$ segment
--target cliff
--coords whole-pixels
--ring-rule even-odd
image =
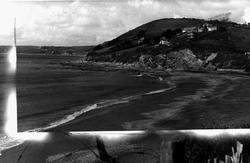
[[[163,19],[150,22],[125,33],[110,41],[108,41],[93,48],[93,50],[88,52],[85,57],[85,61],[118,63],[131,66],[135,68],[152,69],[176,70],[197,71],[211,71],[227,69],[246,72],[250,71],[250,46],[250,27],[231,22],[221,22],[217,20],[208,21],[197,19],[189,19],[183,18],[181,19]]]

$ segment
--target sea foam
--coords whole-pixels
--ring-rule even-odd
[[[119,104],[128,103],[133,100],[136,100],[141,99],[141,96],[146,95],[150,95],[164,92],[172,89],[176,87],[173,83],[167,82],[168,85],[170,85],[170,87],[163,89],[152,91],[151,91],[147,93],[135,95],[129,96],[124,97],[115,99],[109,99],[103,100],[99,102],[89,106],[85,107],[79,111],[77,111],[72,114],[68,115],[57,121],[50,123],[50,125],[44,128],[34,129],[29,131],[40,131],[49,129],[53,128],[62,124],[64,124],[73,120],[77,117],[87,112],[95,109],[99,109],[115,105]]]
[[[75,119],[79,116],[87,112],[95,109],[99,109],[114,105],[125,103],[129,103],[131,99],[132,100],[138,99],[141,98],[137,95],[135,96],[129,96],[121,98],[116,99],[112,99],[104,100],[89,106],[85,107],[79,111],[77,111],[72,114],[67,115],[62,118],[62,119],[55,121],[51,123],[46,127],[42,128],[36,128],[31,130],[25,131],[28,132],[37,132],[47,130],[53,128],[71,121]]]
[[[18,139],[15,138],[9,135],[7,135],[1,134],[0,137],[0,156],[2,155],[1,153],[3,150],[12,148],[21,144],[25,141],[24,140]]]

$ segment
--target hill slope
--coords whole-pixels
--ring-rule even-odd
[[[183,18],[179,19],[169,18],[165,18],[167,19],[162,19],[153,21],[140,26],[130,31],[125,33],[118,37],[119,40],[123,40],[126,39],[130,37],[136,36],[138,32],[142,30],[146,31],[146,34],[150,37],[158,35],[160,35],[165,31],[168,29],[175,30],[173,29],[181,28],[181,29],[183,28],[195,26],[201,26],[204,22],[204,20],[198,19],[191,19]]]
[[[176,19],[171,18],[157,20],[147,23],[125,33],[110,41],[104,43],[95,47],[93,51],[89,52],[85,59],[92,61],[116,62],[126,64],[131,64],[135,67],[152,68],[177,69],[192,70],[214,70],[223,68],[226,69],[240,69],[248,71],[250,70],[250,42],[250,27],[230,22],[221,22],[217,20],[206,21],[199,19],[186,19],[188,18]],[[210,57],[209,61],[206,60]]]

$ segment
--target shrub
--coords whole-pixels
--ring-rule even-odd
[[[100,45],[98,45],[92,49],[96,50],[99,50],[103,48],[102,45],[98,44]]]
[[[146,31],[142,30],[137,33],[137,38],[140,38],[138,39],[145,37],[146,37]]]

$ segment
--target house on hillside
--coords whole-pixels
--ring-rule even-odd
[[[138,41],[137,39],[137,44],[139,44],[143,43],[143,42],[145,38],[143,37],[141,37]]]
[[[205,27],[198,27],[197,33],[198,32],[203,32],[204,28]]]
[[[250,52],[245,52],[244,55],[248,56],[248,59],[250,59]]]
[[[169,40],[164,37],[161,37],[160,40],[159,45],[163,45],[170,46],[172,44],[168,41]]]
[[[188,33],[187,34],[188,38],[190,39],[194,38],[194,33],[192,32]]]
[[[202,32],[213,31],[217,30],[217,26],[213,26],[213,25],[208,23],[204,23],[203,26],[199,27],[187,27],[182,30],[183,33],[188,33],[190,36],[191,38],[193,34],[191,33],[196,32]]]
[[[204,22],[203,27],[207,26],[206,27],[210,26],[210,24],[209,23],[205,23]]]
[[[182,32],[183,33],[188,33],[197,31],[197,27],[187,27],[183,29]]]
[[[203,27],[207,29],[207,31],[213,31],[217,30],[217,26],[213,26],[212,24],[206,23],[202,25],[204,26]]]
[[[196,27],[187,27],[183,29],[183,33],[186,33],[189,39],[195,38],[194,37],[194,32],[198,32],[198,28]]]
[[[208,29],[208,31],[216,31],[217,30],[217,26],[210,26],[212,27],[207,27]]]

